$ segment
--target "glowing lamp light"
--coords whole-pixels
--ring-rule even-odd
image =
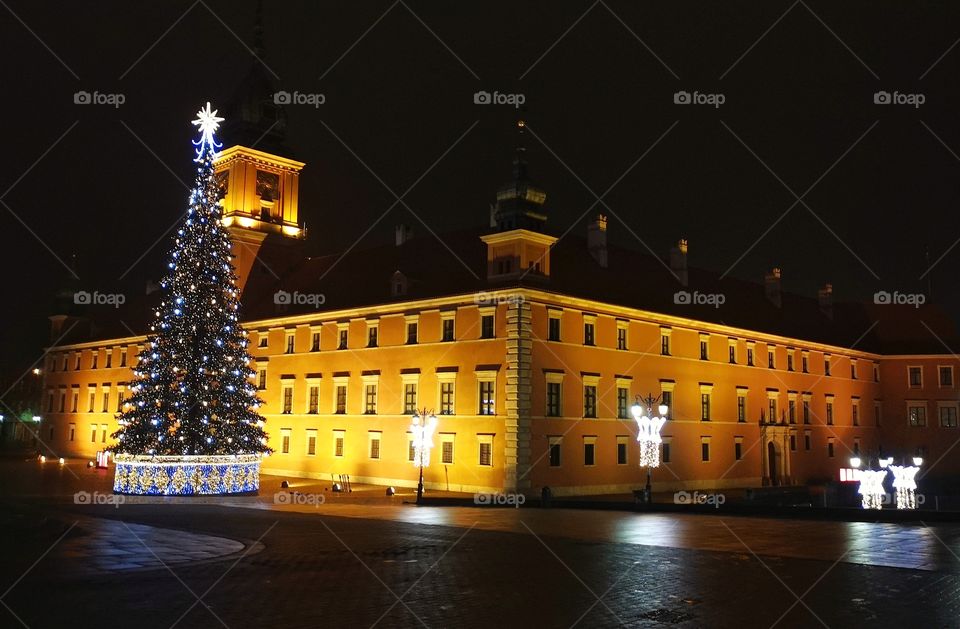
[[[916,494],[917,484],[915,478],[920,469],[919,466],[903,466],[891,465],[890,468],[894,476],[893,486],[896,493],[896,503],[897,509],[916,509],[917,505],[916,498]]]
[[[43,455],[42,454],[39,458],[39,460],[41,463],[45,463],[46,461],[46,457]]]
[[[861,459],[855,456],[850,458],[850,464],[852,468],[859,468],[861,465]]]
[[[919,467],[921,466],[923,462],[923,458],[919,456],[915,456],[917,457],[913,457],[913,462],[915,466]]]
[[[860,472],[860,484],[858,488],[858,492],[862,497],[862,505],[864,509],[881,509],[884,497],[886,492],[883,486],[883,482],[888,472],[885,470],[864,470]]]
[[[32,421],[38,423],[41,421],[41,417],[36,415],[35,415],[33,416],[32,417]]]
[[[415,414],[412,418],[412,423],[409,429],[411,433],[414,447],[414,465],[419,466],[428,467],[430,463],[430,452],[433,447],[433,435],[438,423],[436,415],[431,414],[424,419],[419,414]]]
[[[61,465],[65,464],[65,460],[62,456],[58,461],[60,465]]]
[[[638,426],[637,440],[640,445],[640,466],[649,468],[660,467],[660,445],[663,441],[659,433],[666,421],[667,406],[662,404],[657,408],[661,415],[653,417],[647,416],[641,404],[634,404],[631,409]]]

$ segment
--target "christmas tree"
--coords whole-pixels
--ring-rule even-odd
[[[222,120],[208,103],[198,113],[199,140],[195,141],[197,172],[186,216],[175,236],[166,276],[161,283],[161,298],[144,350],[139,354],[127,410],[117,418],[121,428],[112,436],[119,441],[115,451],[122,455],[193,456],[261,454],[270,452],[263,427],[264,419],[256,410],[262,403],[256,395],[246,333],[239,323],[240,305],[231,251],[231,238],[221,222],[220,193],[213,166],[218,147],[213,135]],[[166,487],[158,487],[160,493],[166,493]]]

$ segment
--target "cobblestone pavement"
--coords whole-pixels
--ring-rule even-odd
[[[4,560],[0,569],[0,627],[101,627],[105,624],[138,627],[306,627],[329,626],[436,627],[525,626],[546,627],[764,627],[853,626],[954,627],[960,625],[960,559],[919,562],[916,570],[851,562],[849,556],[866,548],[907,543],[912,536],[929,536],[929,546],[941,543],[923,526],[865,525],[836,529],[823,522],[571,511],[443,509],[409,506],[323,505],[310,514],[281,509],[231,507],[215,502],[105,505],[68,503],[50,486],[52,499],[23,494],[0,484],[0,539]],[[102,517],[114,535],[124,536],[125,523],[173,547],[183,532],[236,540],[247,550],[217,559],[80,575],[70,565],[86,559],[63,553],[64,542],[83,543],[72,522]],[[938,525],[937,534],[955,544],[956,530]],[[69,488],[85,482],[82,476],[65,484]]]

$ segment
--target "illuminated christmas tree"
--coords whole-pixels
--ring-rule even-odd
[[[224,455],[257,455],[269,452],[262,416],[256,411],[262,404],[253,385],[247,334],[239,324],[240,304],[231,251],[231,238],[221,222],[220,194],[213,166],[218,144],[213,135],[222,120],[207,102],[194,122],[201,135],[195,143],[197,172],[186,216],[176,233],[165,279],[161,281],[162,297],[144,349],[139,356],[127,409],[117,418],[121,428],[113,435],[118,441],[118,473],[123,456],[183,457],[192,466],[210,463],[209,457]],[[215,466],[206,470],[193,466],[186,472],[169,469],[171,483],[163,479],[142,493],[219,493],[221,471]],[[198,480],[185,484],[186,474],[199,471],[205,484],[211,473],[217,477],[206,492]]]

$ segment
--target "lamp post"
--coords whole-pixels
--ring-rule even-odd
[[[910,466],[888,465],[894,476],[893,485],[895,492],[897,509],[907,509],[911,510],[917,508],[916,493],[917,486],[916,477],[924,460],[918,456],[913,458],[914,465]]]
[[[414,449],[414,464],[419,466],[419,478],[417,492],[416,505],[422,504],[423,486],[423,471],[425,466],[429,466],[430,452],[433,446],[433,434],[439,421],[434,413],[424,408],[422,412],[418,411],[413,415],[410,430],[413,439]]]
[[[660,445],[662,441],[660,432],[666,420],[666,416],[669,409],[665,404],[658,404],[660,398],[649,395],[645,398],[641,398],[638,394],[631,411],[638,425],[638,431],[637,440],[640,445],[640,466],[646,467],[646,484],[644,492],[645,503],[649,506],[652,502],[652,468],[660,466]],[[655,404],[659,415],[654,415],[653,410]]]

